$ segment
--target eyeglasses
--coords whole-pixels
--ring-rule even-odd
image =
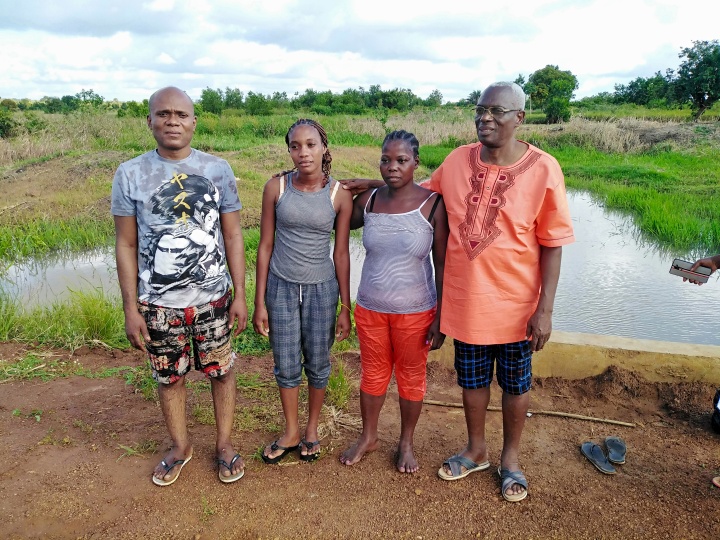
[[[487,108],[482,106],[476,106],[475,111],[476,115],[481,118],[487,113],[488,113],[495,119],[509,112],[516,112],[520,109],[506,109],[502,107],[496,106],[491,107]]]

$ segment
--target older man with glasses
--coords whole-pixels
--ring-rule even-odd
[[[446,257],[441,331],[454,338],[455,364],[459,384],[462,388],[468,439],[466,448],[445,461],[437,474],[444,480],[457,480],[491,467],[485,433],[486,414],[494,371],[502,391],[503,427],[503,446],[498,469],[504,498],[512,503],[527,497],[527,481],[519,465],[519,445],[529,405],[532,352],[541,350],[551,335],[553,306],[560,269],[562,246],[574,241],[562,171],[554,158],[536,147],[515,138],[515,131],[524,121],[525,93],[516,83],[499,82],[491,85],[480,96],[476,108],[475,122],[479,142],[459,147],[451,153],[423,186],[442,194],[447,208],[450,230]],[[353,180],[346,182],[345,188],[357,192],[375,184],[367,181]]]

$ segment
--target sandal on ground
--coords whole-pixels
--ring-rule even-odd
[[[712,483],[715,487],[720,488],[720,476],[719,476],[712,479]]]
[[[582,443],[581,448],[582,453],[599,471],[605,474],[615,474],[616,470],[608,460],[603,450],[598,445],[588,441]]]
[[[460,454],[456,454],[444,461],[443,466],[438,471],[438,475],[441,479],[449,481],[457,480],[465,477],[474,472],[482,471],[488,469],[490,466],[489,460],[479,464]],[[444,470],[446,465],[450,470],[450,475]],[[462,471],[461,467],[465,467],[465,471]]]
[[[625,442],[619,437],[612,436],[605,439],[605,445],[608,453],[607,458],[611,463],[620,465],[625,463],[626,451],[627,451]]]
[[[240,471],[232,475],[232,469],[238,459],[242,459],[239,453],[234,456],[229,464],[220,458],[216,458],[216,462],[218,466],[218,476],[220,481],[224,483],[231,483],[236,481],[243,477],[245,472],[244,468]],[[222,467],[225,467],[231,474],[228,476],[222,475]]]
[[[183,467],[192,459],[192,455],[187,458],[183,460],[184,459],[175,460],[173,463],[169,464],[163,459],[160,464],[164,468],[165,472],[164,477],[176,466],[180,467],[176,475],[171,479],[166,481],[164,478],[159,478],[153,475],[152,480],[154,484],[159,486],[164,487],[168,486],[174,483],[179,477],[181,473]]]
[[[315,441],[309,442],[302,438],[299,446],[302,450],[302,447],[304,447],[308,453],[304,454],[300,453],[300,460],[307,462],[312,462],[318,459],[320,456],[321,451],[319,450],[314,453],[309,453],[315,445],[320,445],[320,441]]]
[[[285,447],[278,444],[278,439],[270,445],[270,452],[272,453],[281,450],[282,452],[276,456],[271,458],[264,454],[264,451],[261,455],[263,461],[267,464],[275,464],[282,460],[285,456],[299,448],[299,445]]]
[[[498,468],[498,473],[500,476],[502,484],[501,487],[501,492],[504,499],[509,502],[518,502],[526,498],[528,493],[528,483],[523,471],[511,471],[505,468]],[[513,485],[514,483],[524,488],[523,492],[515,494],[510,494],[506,493],[507,489]]]

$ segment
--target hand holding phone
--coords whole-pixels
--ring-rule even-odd
[[[670,269],[670,274],[676,275],[692,281],[696,283],[706,283],[711,273],[711,269],[703,266],[700,266],[691,272],[691,269],[694,263],[679,259],[674,259]]]

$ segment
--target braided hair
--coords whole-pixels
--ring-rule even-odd
[[[413,133],[402,130],[396,130],[387,134],[383,142],[382,147],[383,149],[391,141],[399,140],[405,142],[411,149],[414,157],[419,158],[419,141]]]
[[[290,135],[295,128],[301,125],[307,125],[316,129],[320,136],[321,142],[326,149],[322,157],[322,169],[326,183],[330,175],[332,158],[329,149],[328,137],[323,127],[315,120],[305,118],[301,118],[296,121],[288,130],[285,137],[285,141],[289,150],[290,140]],[[276,177],[285,175],[298,169],[294,166],[293,168],[274,175]]]

